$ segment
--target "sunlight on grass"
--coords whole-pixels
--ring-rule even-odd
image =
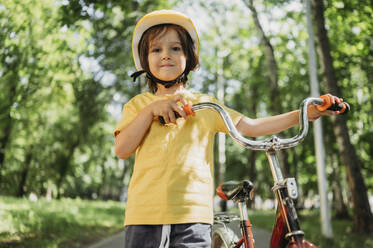
[[[109,201],[105,202],[95,201],[89,201],[78,199],[66,199],[47,201],[43,199],[33,202],[26,199],[20,199],[8,197],[0,197],[0,246],[15,247],[29,246],[32,247],[77,247],[82,243],[86,244],[95,241],[101,237],[107,236],[120,230],[123,226],[124,208],[124,204],[117,202]]]
[[[301,213],[300,218],[302,228],[306,234],[306,238],[313,241],[317,244],[319,248],[328,248],[332,247],[341,248],[349,248],[353,247],[366,248],[373,248],[373,237],[365,234],[357,234],[353,232],[353,223],[352,219],[332,219],[332,227],[334,238],[332,239],[328,239],[324,237],[321,232],[320,216],[318,211],[309,211],[305,210],[300,212]]]

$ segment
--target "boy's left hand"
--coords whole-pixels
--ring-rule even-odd
[[[342,98],[337,97],[330,94],[327,94],[320,97],[326,102],[326,104],[319,106],[314,105],[310,105],[308,108],[308,115],[309,121],[313,121],[318,119],[321,116],[330,115],[328,116],[337,115],[343,113],[344,109],[339,111],[326,110],[330,107],[335,103],[339,104],[344,101],[343,100]]]

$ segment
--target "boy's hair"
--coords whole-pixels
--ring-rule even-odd
[[[188,75],[189,72],[195,69],[199,64],[198,54],[194,50],[194,46],[193,41],[188,32],[182,27],[178,25],[174,24],[160,24],[152,27],[145,31],[143,35],[140,40],[138,48],[139,56],[141,64],[145,71],[150,72],[148,61],[149,48],[150,42],[156,38],[161,36],[171,29],[175,30],[177,32],[184,54],[186,57],[186,62],[185,75]],[[147,80],[149,89],[154,94],[157,90],[157,84],[152,80],[148,78]],[[187,83],[183,81],[184,86]]]

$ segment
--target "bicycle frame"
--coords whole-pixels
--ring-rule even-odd
[[[284,179],[280,167],[276,154],[276,150],[284,149],[296,146],[303,141],[308,131],[308,120],[307,109],[310,104],[323,105],[323,100],[319,98],[307,98],[302,103],[300,109],[300,129],[299,134],[294,137],[286,139],[281,139],[276,136],[263,140],[250,140],[245,138],[238,132],[229,115],[221,106],[213,103],[202,103],[193,105],[192,110],[195,111],[202,109],[209,108],[218,112],[222,117],[230,135],[235,141],[246,148],[254,150],[261,150],[265,151],[267,156],[274,181],[274,185],[272,189],[274,192],[278,201],[276,221],[273,230],[270,244],[270,248],[316,248],[316,246],[304,239],[304,233],[300,227],[295,207],[293,201],[298,196],[295,178],[288,178]],[[243,243],[245,248],[254,248],[254,244],[251,229],[251,224],[249,220],[245,204],[244,202],[239,202],[241,221],[240,219],[242,237],[233,247],[240,247]]]
[[[254,248],[254,244],[252,231],[251,228],[252,226],[250,221],[248,217],[246,204],[243,202],[239,202],[238,204],[240,212],[241,220],[240,219],[240,224],[242,236],[240,240],[238,241],[236,246],[235,247],[239,248],[243,243],[244,245],[244,247],[253,248]]]
[[[293,200],[297,198],[297,194],[295,182],[294,178],[283,179],[278,160],[275,153],[275,150],[268,150],[266,153],[271,169],[274,180],[274,185],[273,190],[275,193],[278,201],[276,221],[273,230],[270,244],[270,248],[284,248],[287,244],[289,248],[317,248],[316,246],[304,239],[304,233],[301,229],[299,224],[297,215]]]

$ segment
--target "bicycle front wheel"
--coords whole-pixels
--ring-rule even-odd
[[[238,238],[236,234],[230,228],[226,227],[220,227],[213,231],[212,238],[212,248],[231,248],[235,247],[236,243],[238,242]]]

